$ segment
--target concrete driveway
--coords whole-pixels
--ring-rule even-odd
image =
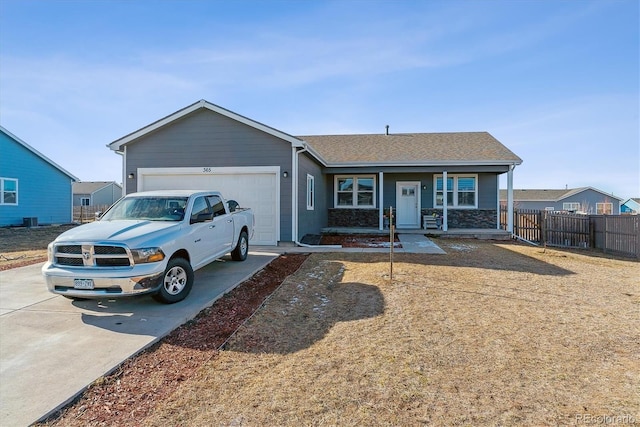
[[[277,248],[258,248],[251,251],[245,262],[233,262],[227,257],[196,272],[194,286],[187,299],[172,305],[158,304],[149,295],[125,299],[74,301],[49,293],[40,272],[41,264],[0,272],[0,418],[3,426],[23,426],[31,424],[64,405],[95,380],[109,372],[123,361],[155,342],[209,306],[218,298],[261,269],[278,256]]]

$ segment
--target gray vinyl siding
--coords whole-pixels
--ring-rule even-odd
[[[499,181],[496,174],[482,173],[478,173],[478,209],[497,209],[498,203],[498,191]]]
[[[98,190],[91,194],[89,193],[75,193],[73,196],[73,206],[80,206],[83,198],[90,198],[90,205],[94,206],[103,205],[111,205],[121,197],[122,197],[122,190],[117,186],[112,184],[104,187]]]
[[[122,197],[122,192],[120,188],[115,185],[109,185],[95,192],[93,195],[92,201],[94,205],[111,205],[121,197]]]
[[[298,241],[306,234],[320,234],[322,228],[327,226],[328,218],[328,209],[327,200],[324,196],[328,191],[327,183],[325,177],[322,173],[322,167],[305,153],[299,155],[298,205]],[[314,176],[315,194],[315,205],[313,210],[307,210],[307,174]]]
[[[126,147],[126,165],[125,176],[131,173],[137,174],[137,168],[187,167],[211,167],[280,166],[282,171],[288,171],[291,175],[291,143],[229,118],[208,110],[199,110],[138,139]],[[284,241],[292,241],[291,230],[291,179],[280,179],[280,239]],[[137,191],[135,180],[128,180],[126,190],[128,194]]]

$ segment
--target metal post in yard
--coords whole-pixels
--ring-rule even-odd
[[[394,242],[394,229],[395,227],[393,217],[393,207],[391,206],[389,211],[390,225],[390,282],[394,281],[393,280],[393,262]]]

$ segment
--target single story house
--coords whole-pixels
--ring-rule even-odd
[[[620,214],[620,207],[623,199],[591,187],[583,187],[577,188],[560,190],[552,189],[513,189],[513,199],[515,209],[555,211],[588,214],[602,214],[615,215]],[[501,190],[501,202],[506,203],[507,199],[507,190]]]
[[[71,223],[73,218],[72,213],[72,182],[79,180],[73,175],[0,125],[0,226],[56,224]]]
[[[109,182],[100,181],[98,182],[82,181],[80,182],[74,182],[72,187],[73,193],[73,206],[92,206],[111,205],[116,201],[123,196],[123,191],[122,187],[113,181]]]
[[[631,198],[629,199],[628,199],[622,204],[621,209],[621,214],[632,215],[636,215],[640,213],[640,198]]]
[[[372,227],[382,230],[389,207],[393,209],[397,229],[421,229],[424,217],[440,216],[444,233],[450,228],[499,229],[499,175],[507,173],[511,185],[513,169],[523,161],[487,132],[421,133],[390,133],[386,131],[379,134],[294,136],[202,100],[108,144],[109,148],[123,157],[124,193],[157,189],[214,188],[245,206],[253,208],[256,220],[253,244],[272,245],[298,242],[307,234],[319,234],[325,227]]]

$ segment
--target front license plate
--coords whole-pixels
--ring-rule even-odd
[[[74,279],[74,288],[77,289],[88,289],[90,290],[94,289],[94,284],[93,279]]]

